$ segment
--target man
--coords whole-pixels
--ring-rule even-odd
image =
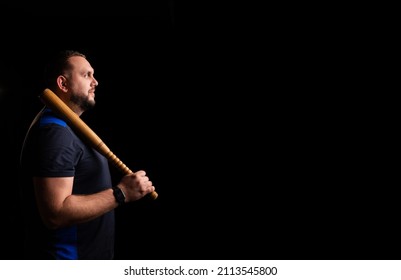
[[[113,187],[107,159],[82,141],[62,118],[45,106],[34,120],[25,139],[21,155],[21,163],[23,175],[22,188],[24,212],[26,222],[25,259],[114,259],[114,209],[121,204],[138,200],[155,190],[145,171],[141,170],[123,177],[119,183]],[[84,55],[75,51],[63,51],[49,63],[45,71],[46,87],[50,89],[75,113],[79,116],[87,110],[95,106],[95,92],[98,82],[94,76],[94,70]]]

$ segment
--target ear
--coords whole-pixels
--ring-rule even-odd
[[[61,76],[58,76],[57,80],[57,84],[60,89],[65,92],[67,91],[67,80],[63,75],[59,75]]]

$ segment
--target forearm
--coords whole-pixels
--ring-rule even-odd
[[[56,211],[55,209],[46,215],[45,221],[48,227],[53,228],[53,229],[86,222],[96,218],[110,211],[118,206],[113,194],[112,189],[108,189],[98,193],[87,195],[68,195]]]

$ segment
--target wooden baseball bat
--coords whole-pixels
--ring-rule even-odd
[[[39,97],[45,105],[55,112],[59,114],[73,129],[97,151],[104,156],[124,174],[126,175],[132,173],[133,173],[112,151],[108,148],[97,134],[75,113],[50,89],[46,88]],[[155,191],[149,194],[152,199],[156,199],[158,195]]]

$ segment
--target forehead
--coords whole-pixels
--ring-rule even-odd
[[[94,72],[93,71],[93,69],[89,62],[86,59],[86,58],[79,56],[74,56],[69,58],[70,65],[71,65],[73,70],[90,71]]]

